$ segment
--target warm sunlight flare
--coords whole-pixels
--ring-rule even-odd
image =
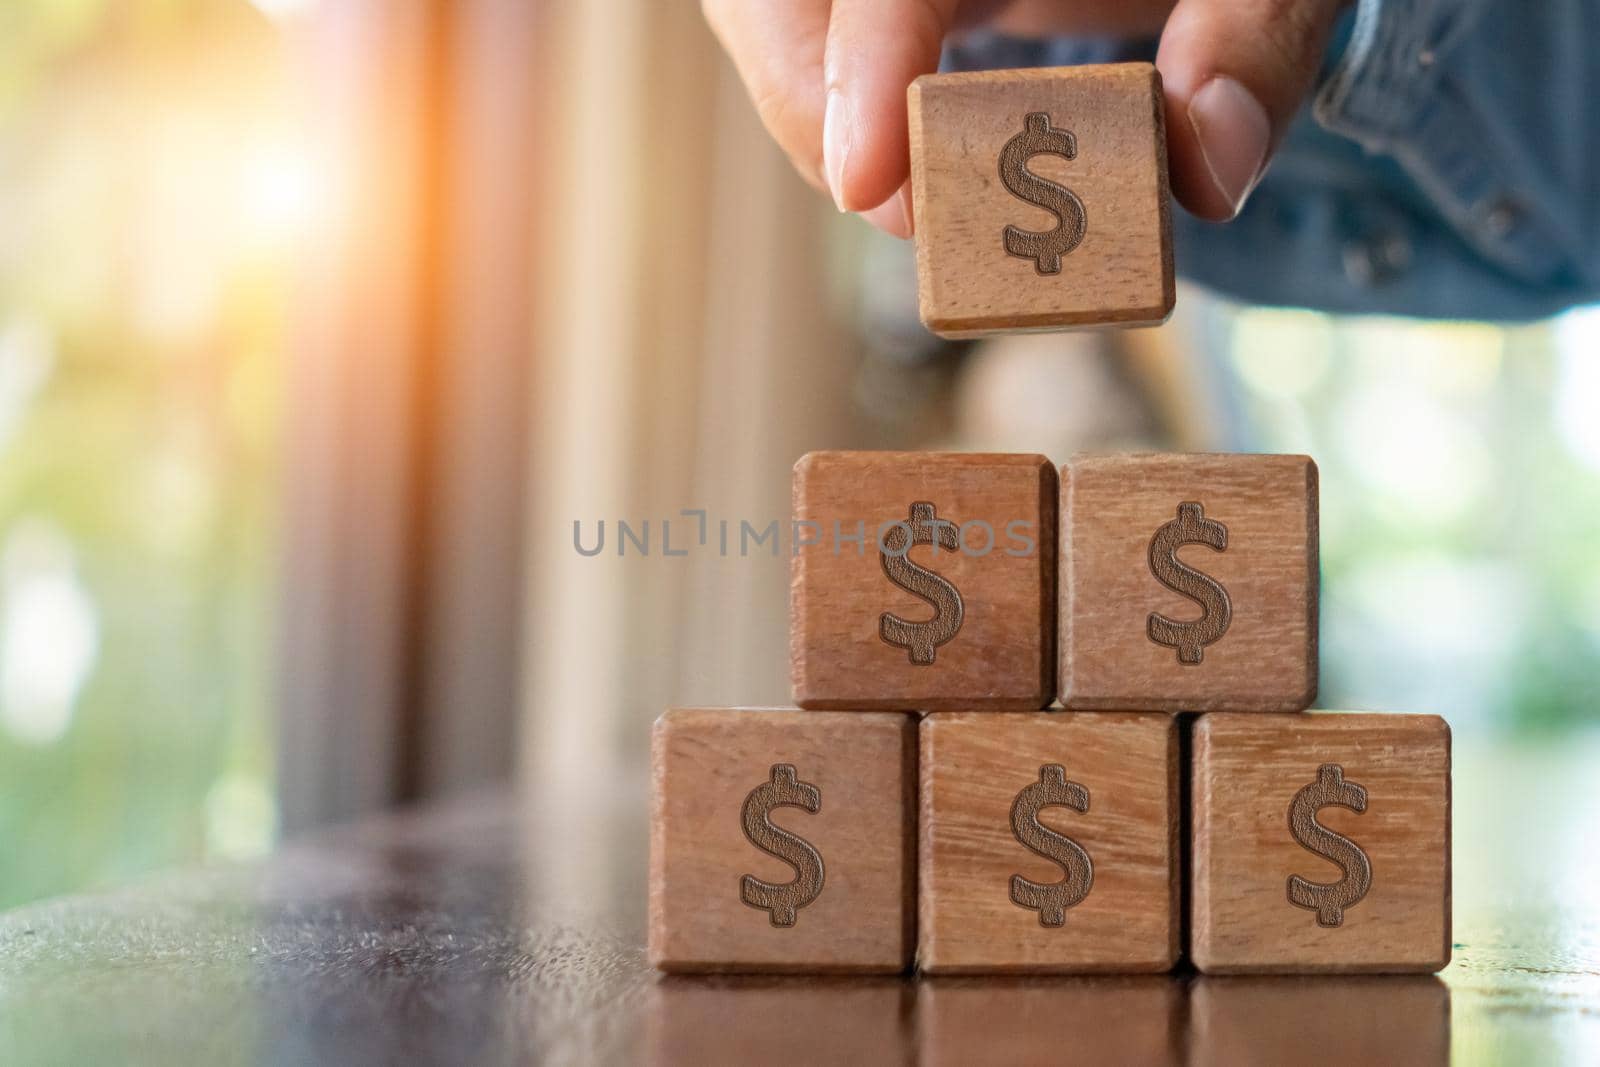
[[[269,17],[278,20],[284,20],[309,14],[318,6],[318,0],[251,0],[252,5]]]
[[[318,173],[310,154],[304,147],[287,141],[260,143],[244,156],[240,176],[244,233],[251,245],[270,249],[282,247],[305,233],[321,201]]]

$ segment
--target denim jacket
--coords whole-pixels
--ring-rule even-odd
[[[1239,218],[1222,226],[1174,212],[1174,237],[1179,272],[1202,285],[1251,303],[1438,317],[1513,320],[1535,318],[1600,298],[1600,0],[1361,0],[1342,22],[1315,92],[1292,126],[1269,170]],[[990,36],[969,40],[946,54],[947,69],[1057,65],[1154,57],[1154,43],[1095,40],[1020,41]]]

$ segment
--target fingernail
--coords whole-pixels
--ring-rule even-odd
[[[1260,177],[1269,146],[1271,133],[1270,119],[1264,107],[1248,89],[1231,77],[1217,76],[1208,81],[1191,98],[1187,113],[1215,188],[1229,202],[1233,216],[1239,213]]]
[[[842,177],[850,146],[850,133],[845,101],[840,90],[828,90],[824,119],[823,150],[827,184],[840,213],[846,211],[842,195]]]
[[[913,225],[909,205],[909,195],[907,189],[903,189],[879,206],[863,213],[862,217],[877,228],[895,237],[904,238],[911,238]]]

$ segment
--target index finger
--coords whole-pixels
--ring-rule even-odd
[[[899,190],[909,176],[909,148],[905,92],[916,77],[937,70],[945,35],[953,20],[958,0],[834,0],[826,47],[824,151],[828,184],[841,210],[863,211],[880,205]]]
[[[702,10],[713,31],[733,61],[765,127],[805,179],[820,190],[827,191],[823,169],[822,134],[824,105],[823,68],[830,5],[829,0],[703,0]]]

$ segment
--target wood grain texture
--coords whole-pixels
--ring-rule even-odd
[[[914,947],[914,860],[915,720],[907,715],[822,713],[769,709],[671,709],[657,720],[652,739],[653,783],[649,904],[649,960],[665,971],[901,972],[911,963]],[[746,799],[779,764],[793,766],[799,781],[815,786],[821,801],[815,814],[790,806],[772,810],[771,822],[808,842],[824,861],[821,893],[797,910],[793,926],[775,926],[770,911],[748,905],[740,896],[745,874],[778,885],[796,880],[796,868],[751,843],[740,817]]]
[[[1450,996],[1445,984],[1433,976],[1278,976],[1264,977],[1201,977],[1193,986],[1190,997],[1192,1067],[1233,1067],[1240,1064],[1402,1064],[1411,1067],[1445,1067],[1450,1061]]]
[[[929,329],[949,338],[993,332],[1157,323],[1169,316],[1175,299],[1161,77],[1149,63],[925,75],[908,88],[914,217],[921,317]],[[1004,233],[1009,225],[1034,234],[1053,231],[1062,215],[1014,194],[1002,172],[1002,155],[1033,114],[1047,115],[1053,129],[1072,133],[1075,158],[1041,152],[1025,160],[1029,173],[1071,191],[1082,205],[1082,241],[1062,257],[1058,273],[1040,273],[1040,261],[1008,252]]]
[[[975,1064],[1050,1065],[1063,1063],[1165,1065],[1177,1067],[1185,1062],[1183,1051],[1184,990],[1179,983],[1164,977],[961,978],[933,978],[922,983],[918,993],[919,1064],[929,1067],[968,1067]]]
[[[1194,454],[1075,457],[1062,471],[1061,701],[1068,708],[1089,710],[1296,711],[1314,702],[1318,681],[1318,475],[1315,463],[1306,456]],[[1176,560],[1221,584],[1231,607],[1231,620],[1221,638],[1205,645],[1200,663],[1181,663],[1178,649],[1153,640],[1148,629],[1153,614],[1185,624],[1206,614],[1199,603],[1159,580],[1151,562],[1152,542],[1186,502],[1202,504],[1205,519],[1226,527],[1226,549],[1193,543],[1177,550]]]
[[[998,717],[971,713],[944,713],[925,716],[920,728],[919,891],[919,965],[927,973],[1127,973],[1167,971],[1175,964],[1179,951],[1178,745],[1177,720],[1161,713],[1044,713]],[[1038,822],[1078,843],[1092,862],[1092,885],[1080,902],[1066,908],[1061,926],[1042,926],[1042,912],[1014,903],[1009,886],[1014,874],[1040,884],[1064,882],[1067,866],[1024,847],[1012,826],[1012,807],[1021,792],[1037,783],[1044,765],[1060,766],[1066,779],[1088,790],[1087,812],[1054,805],[1038,810]]]
[[[1341,713],[1262,715],[1220,713],[1199,717],[1193,740],[1192,955],[1197,967],[1209,973],[1290,972],[1434,972],[1446,966],[1451,956],[1451,836],[1450,731],[1438,716]],[[1317,913],[1289,902],[1287,882],[1292,875],[1320,884],[1335,884],[1348,877],[1344,869],[1300,844],[1290,826],[1290,809],[1300,791],[1317,780],[1320,766],[1341,767],[1343,779],[1366,790],[1365,812],[1327,805],[1316,812],[1317,823],[1356,844],[1370,862],[1370,887],[1360,900],[1345,909],[1339,926],[1322,926]]]
[[[796,549],[791,570],[790,629],[791,681],[796,704],[811,709],[1030,710],[1049,704],[1054,693],[1057,475],[1043,456],[904,452],[813,452],[796,463],[793,484],[793,518],[820,537],[820,543]],[[915,663],[907,649],[887,642],[879,631],[885,613],[914,622],[934,618],[932,605],[888,577],[878,545],[879,531],[889,524],[907,521],[916,502],[933,504],[937,519],[965,525],[965,547],[953,551],[928,544],[912,545],[906,558],[943,577],[960,593],[963,620],[952,638],[934,649],[933,663]],[[865,531],[864,544],[837,543],[836,529],[848,536]]]

